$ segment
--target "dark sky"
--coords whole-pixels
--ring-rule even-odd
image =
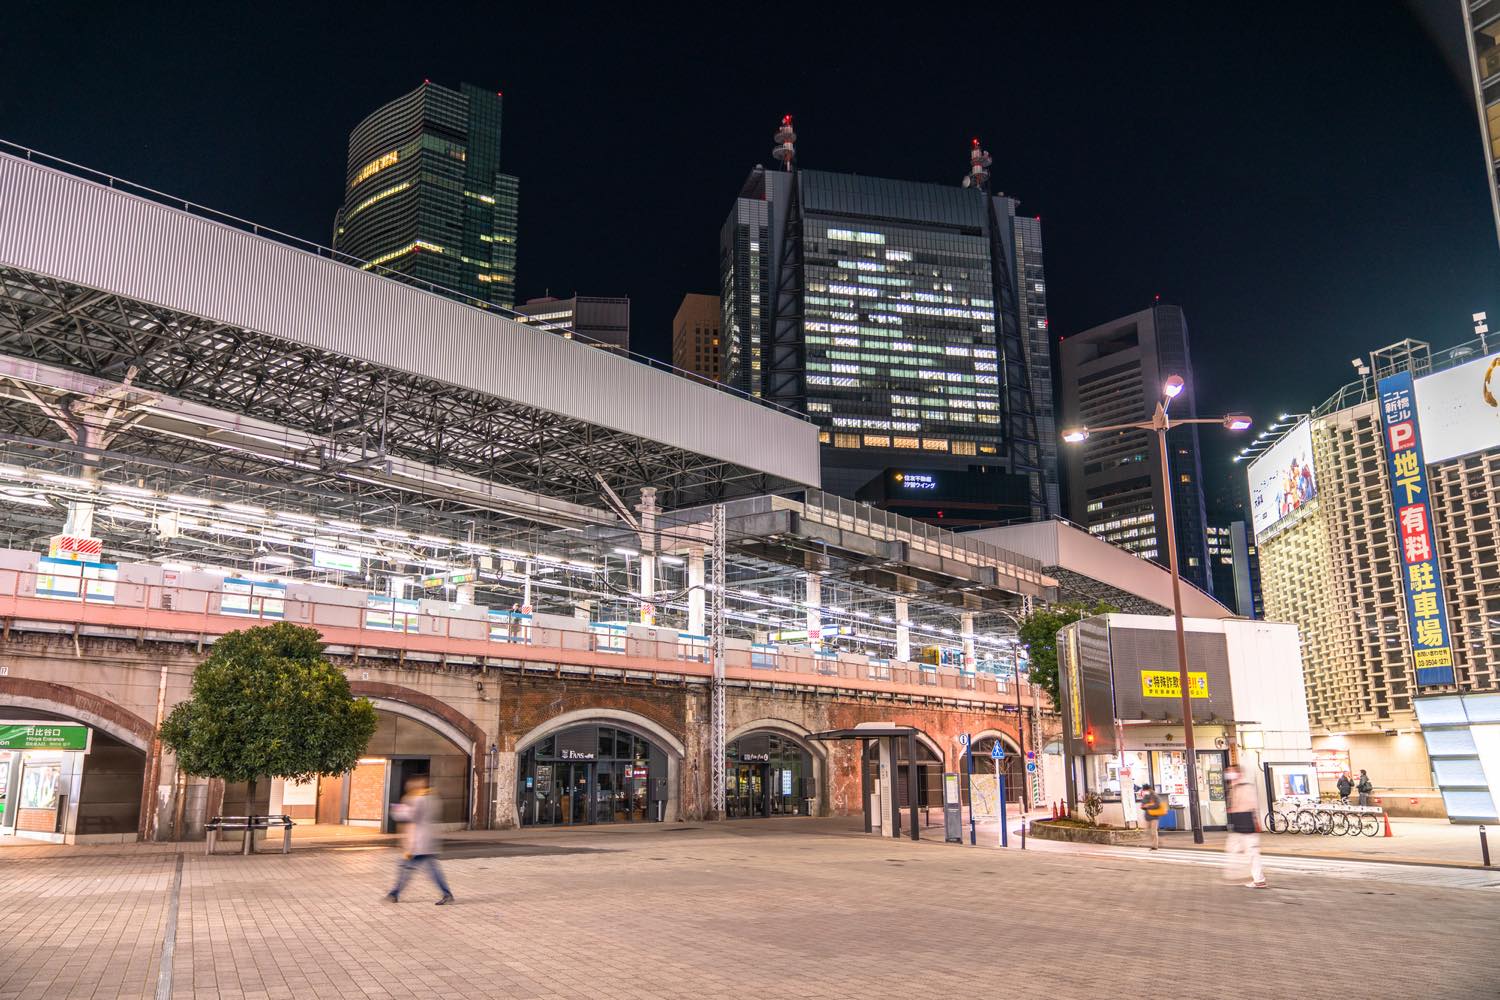
[[[1473,109],[1452,55],[1462,49],[1453,1],[1264,4],[904,4],[910,13],[886,16],[878,5],[701,5],[657,14],[638,4],[537,3],[345,5],[338,15],[242,4],[237,17],[184,6],[11,1],[0,37],[0,136],[324,243],[341,190],[347,132],[365,113],[422,81],[472,82],[505,91],[506,168],[521,178],[520,290],[631,295],[636,350],[668,357],[670,319],[683,292],[716,289],[718,229],[746,172],[769,157],[773,127],[785,111],[797,118],[800,162],[810,167],[947,183],[962,177],[971,134],[995,154],[995,184],[1043,219],[1052,331],[1064,335],[1147,305],[1155,293],[1187,309],[1201,408],[1249,410],[1260,420],[1317,403],[1353,374],[1348,358],[1409,335],[1444,347],[1467,337],[1472,310],[1500,316],[1500,269]]]

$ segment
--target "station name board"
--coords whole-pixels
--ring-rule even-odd
[[[91,747],[91,731],[87,726],[49,723],[45,722],[11,722],[0,724],[0,750],[63,750],[88,752]]]

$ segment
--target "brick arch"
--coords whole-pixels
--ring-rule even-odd
[[[28,678],[0,677],[0,701],[22,708],[30,708],[73,717],[84,723],[101,730],[144,753],[150,754],[156,730],[152,723],[102,696],[71,686]]]
[[[410,688],[384,682],[372,681],[350,680],[351,693],[355,696],[402,703],[434,716],[461,733],[473,744],[475,753],[482,754],[488,747],[488,737],[485,731],[464,714],[430,695]]]
[[[350,679],[350,691],[354,696],[368,698],[380,708],[382,702],[412,708],[414,717],[425,715],[442,723],[444,728],[455,730],[469,740],[469,747],[460,747],[469,757],[469,777],[470,785],[468,825],[472,829],[481,827],[485,816],[493,811],[490,788],[482,779],[481,770],[489,744],[486,732],[464,714],[438,699],[420,691],[385,682]]]

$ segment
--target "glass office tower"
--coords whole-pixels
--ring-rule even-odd
[[[345,200],[335,219],[334,248],[364,267],[432,283],[460,298],[509,307],[515,300],[518,180],[500,171],[502,96],[465,83],[457,90],[427,83],[374,111],[355,128],[349,138]]]
[[[1056,439],[1051,408],[1051,363],[1039,221],[1016,218],[1016,200],[978,190],[809,170],[782,171],[756,168],[747,179],[720,234],[723,380],[745,391],[807,413],[822,427],[824,489],[851,497],[882,481],[881,501],[911,492],[930,517],[941,518],[945,491],[972,496],[976,475],[993,474],[985,483],[1000,509],[987,519],[1016,520],[1057,515]],[[1029,457],[1017,459],[1018,436],[1030,447]],[[1005,364],[1007,335],[1015,364]]]

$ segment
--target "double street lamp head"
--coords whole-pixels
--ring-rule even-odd
[[[1233,431],[1241,431],[1250,428],[1252,424],[1251,417],[1241,414],[1230,414],[1223,418],[1223,424],[1226,429]]]
[[[1065,442],[1074,444],[1086,441],[1089,436],[1089,431],[1087,427],[1069,430],[1064,432],[1062,437]]]
[[[1163,387],[1163,392],[1167,399],[1175,399],[1184,390],[1185,384],[1184,379],[1179,375],[1174,374],[1168,377]]]

